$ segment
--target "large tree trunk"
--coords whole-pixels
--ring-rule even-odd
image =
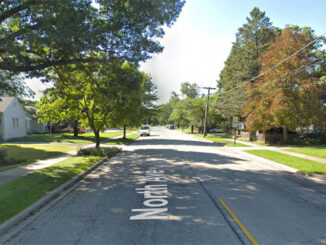
[[[96,143],[96,148],[99,149],[100,147],[100,131],[98,130],[94,130],[95,137]]]
[[[74,120],[73,127],[74,133],[74,137],[78,137],[79,129],[78,124],[78,120]]]
[[[126,125],[124,125],[123,128],[123,139],[126,139]]]
[[[288,140],[288,128],[284,126],[283,129],[283,140]]]
[[[193,134],[194,129],[194,125],[192,125],[191,128],[191,133]]]

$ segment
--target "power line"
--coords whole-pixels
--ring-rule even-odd
[[[319,60],[311,63],[311,64],[308,65],[304,65],[299,67],[292,71],[290,71],[268,82],[263,84],[263,85],[252,89],[249,91],[245,91],[244,94],[248,94],[250,92],[255,91],[259,89],[275,82],[291,74],[294,74],[298,72],[303,69],[310,67],[314,65],[316,65],[326,60],[326,56],[325,58]],[[228,98],[219,102],[226,102],[234,98]]]
[[[224,94],[236,89],[244,86],[250,82],[252,82],[258,78],[271,71],[291,58],[299,53],[303,50],[308,47],[312,44],[316,42],[316,41],[320,39],[324,36],[326,35],[326,33],[324,33],[313,40],[303,47],[293,53],[289,56],[285,58],[267,70],[258,75],[254,77],[249,80],[248,80],[237,86],[225,91],[221,91],[221,94]]]
[[[315,4],[315,0],[312,1],[303,8],[290,22],[290,23],[297,19],[299,16],[303,14],[305,10],[307,10],[314,2]]]

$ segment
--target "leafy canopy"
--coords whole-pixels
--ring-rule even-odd
[[[3,0],[0,4],[0,70],[6,70],[16,72],[28,72],[31,76],[42,75],[41,71],[47,67],[61,65],[96,62],[107,62],[117,58],[134,63],[145,60],[153,53],[161,52],[163,48],[156,39],[164,36],[163,25],[170,26],[177,18],[184,4],[183,0],[138,1],[122,0],[117,1],[107,0],[96,0],[97,7],[92,4],[92,0],[77,1],[73,0]],[[100,58],[92,54],[101,55]]]

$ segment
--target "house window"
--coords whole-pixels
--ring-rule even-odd
[[[16,125],[16,123],[15,118],[12,118],[13,126],[14,129]]]
[[[19,118],[16,118],[16,128],[19,128]]]

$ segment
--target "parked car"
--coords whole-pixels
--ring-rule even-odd
[[[141,136],[145,135],[150,136],[150,126],[146,125],[144,127],[143,125],[140,129],[140,136]]]
[[[174,129],[174,125],[173,124],[169,125],[168,129],[169,128],[170,129]]]
[[[301,139],[305,140],[310,139],[314,139],[318,138],[322,136],[322,131],[321,131],[317,129],[318,130],[314,130],[308,131],[300,136]]]
[[[222,133],[223,131],[224,130],[220,127],[216,127],[216,128],[211,129],[210,128],[209,133]]]

